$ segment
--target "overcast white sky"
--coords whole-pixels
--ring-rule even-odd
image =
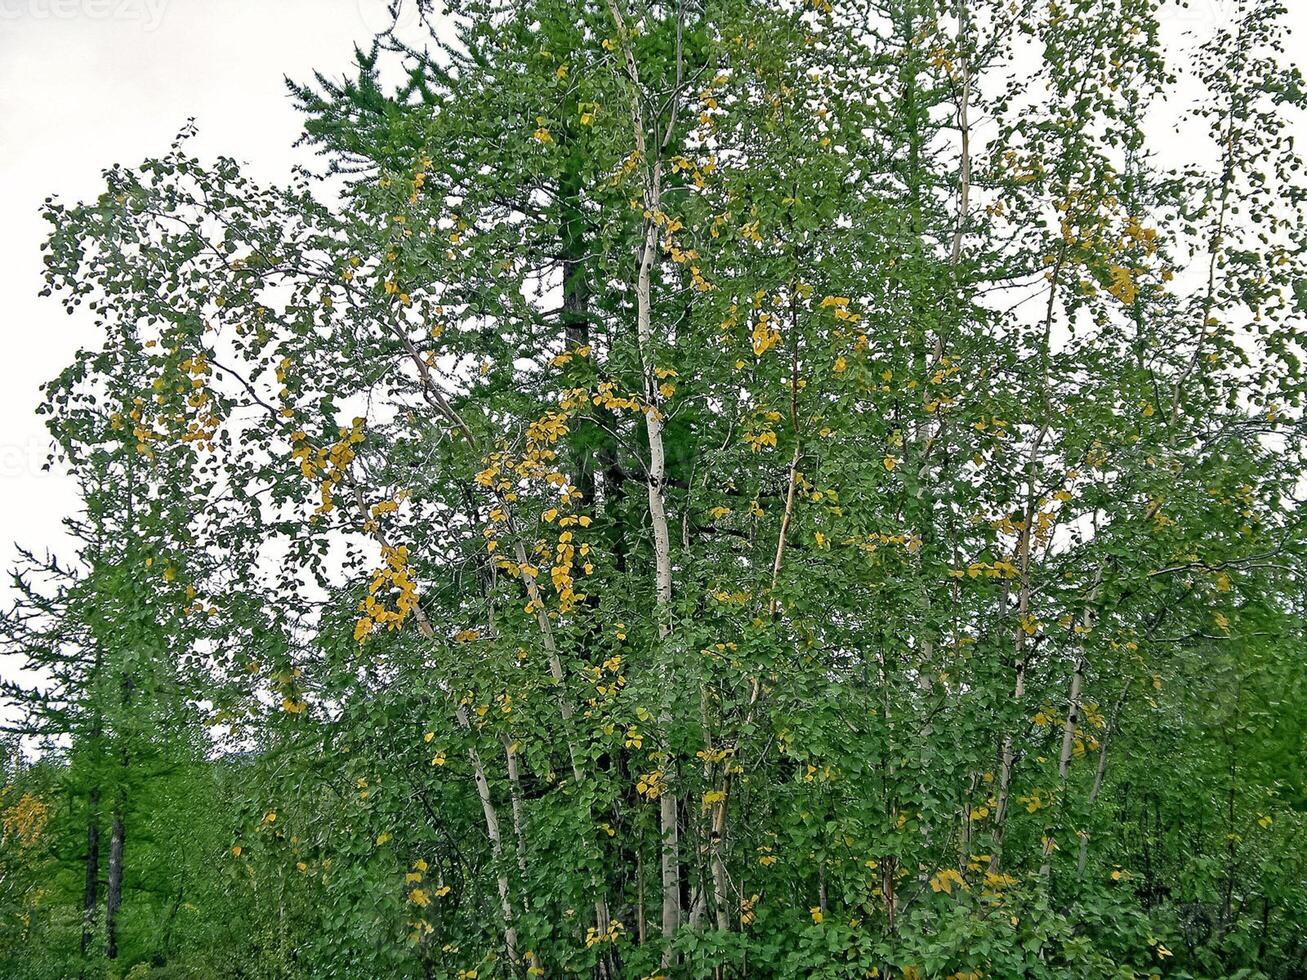
[[[40,472],[47,446],[43,422],[33,414],[41,384],[64,367],[79,344],[91,341],[88,322],[63,315],[58,302],[36,298],[41,285],[40,243],[46,231],[37,209],[47,193],[72,201],[98,194],[101,168],[119,162],[129,165],[162,152],[189,115],[197,118],[201,134],[192,149],[202,156],[224,152],[247,164],[250,174],[263,182],[284,182],[299,151],[291,150],[300,128],[283,87],[283,75],[305,79],[314,67],[336,75],[349,67],[353,42],[363,43],[386,22],[385,0],[0,0],[0,323],[5,331],[0,356],[0,570],[10,565],[15,540],[38,550],[62,544],[60,518],[77,507],[69,480]],[[1191,28],[1201,33],[1228,16],[1234,0],[1191,0],[1188,12],[1174,15],[1169,33]],[[1297,37],[1307,39],[1307,0],[1289,0]]]
[[[191,150],[201,156],[228,154],[245,164],[252,176],[264,182],[285,182],[293,162],[308,156],[291,148],[300,131],[282,77],[307,78],[313,68],[340,75],[351,65],[354,42],[364,43],[387,21],[385,0],[0,0],[0,326],[4,334],[0,357],[0,568],[8,569],[15,540],[38,550],[63,542],[60,521],[78,505],[70,480],[41,472],[48,444],[42,420],[34,415],[41,383],[58,373],[79,346],[92,340],[87,320],[63,314],[58,301],[36,297],[42,285],[40,245],[47,229],[37,210],[51,192],[71,202],[97,195],[102,186],[101,169],[115,163],[130,165],[163,152],[190,115],[196,118],[201,131]]]

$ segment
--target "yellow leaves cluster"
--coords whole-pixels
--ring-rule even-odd
[[[1152,254],[1157,250],[1158,234],[1156,229],[1144,227],[1137,217],[1129,216],[1126,222],[1123,236],[1126,242],[1141,245],[1147,254]]]
[[[777,448],[777,434],[771,427],[782,418],[781,413],[774,411],[764,411],[758,413],[753,423],[744,432],[742,437],[755,453],[761,451],[763,447]]]
[[[751,334],[752,347],[756,357],[760,357],[780,343],[781,335],[773,324],[771,315],[764,311],[759,313]]]
[[[928,51],[931,66],[952,78],[954,69],[953,60],[951,56],[954,52],[939,45],[935,45]]]
[[[589,555],[589,544],[582,544],[578,547],[573,541],[574,536],[572,531],[568,530],[562,532],[556,545],[550,572],[551,583],[559,598],[559,611],[563,613],[571,611],[577,603],[584,600],[585,595],[575,592],[574,564],[578,554],[583,558]],[[592,574],[593,566],[589,561],[585,561],[582,568],[585,575]]]
[[[657,226],[661,227],[664,234],[668,236],[673,236],[685,227],[681,220],[672,217],[661,211],[653,212],[646,211],[645,216]]]
[[[1111,295],[1127,306],[1133,305],[1138,296],[1139,290],[1131,270],[1123,266],[1113,264],[1109,269],[1111,280],[1108,290]]]
[[[137,453],[147,458],[153,458],[152,443],[168,439],[172,432],[180,445],[190,445],[199,450],[212,451],[214,439],[221,422],[213,407],[213,399],[206,385],[211,367],[203,353],[181,358],[176,365],[176,372],[183,376],[170,382],[171,368],[164,367],[165,373],[153,380],[153,401],[157,407],[165,405],[171,393],[182,401],[177,411],[161,414],[160,420],[165,431],[159,433],[144,417],[146,401],[137,396],[126,416],[119,412],[111,413],[110,424],[115,431],[124,431],[128,419],[132,424],[131,429]],[[172,357],[179,356],[175,347],[169,350]],[[157,342],[149,341],[146,346],[154,346]]]
[[[715,749],[710,748],[701,750],[696,753],[696,757],[702,761],[709,764],[715,764],[723,762],[734,753],[734,749],[727,747]]]
[[[362,643],[380,625],[396,631],[417,607],[417,586],[408,562],[408,549],[403,546],[385,546],[382,550],[383,565],[374,574],[369,584],[368,593],[358,606],[364,614],[356,623],[354,634],[356,641]],[[394,601],[393,609],[387,602]]]
[[[383,288],[386,295],[393,297],[403,306],[410,306],[412,301],[411,297],[408,293],[401,290],[396,280],[392,278],[388,278],[383,283]],[[451,241],[456,244],[460,237],[456,231],[451,237]],[[401,216],[395,220],[403,224]]]
[[[835,296],[826,296],[820,303],[821,309],[829,309],[833,311],[833,315],[837,321],[849,323],[856,323],[861,320],[861,315],[852,312],[848,309],[850,301],[849,297]]]
[[[0,806],[3,810],[0,814],[0,829],[3,833],[0,837],[0,841],[17,840],[20,848],[26,849],[37,843],[48,822],[48,806],[40,797],[26,792],[10,805],[7,801],[15,791],[13,785],[0,786]]]
[[[647,413],[658,415],[657,406],[647,405],[634,395],[621,395],[617,393],[616,382],[604,381],[592,392],[584,388],[571,389],[564,393],[562,407],[566,410],[575,410],[588,402],[597,407],[616,413],[626,411],[634,413]]]
[[[666,774],[661,770],[657,770],[641,775],[638,779],[636,785],[637,794],[651,801],[657,799],[663,792],[665,788],[664,778]]]
[[[1034,789],[1030,794],[1018,797],[1018,801],[1024,804],[1028,813],[1035,813],[1040,809],[1049,806],[1051,801],[1046,797],[1042,795],[1040,790]]]
[[[561,412],[548,412],[543,416],[536,420],[528,427],[527,434],[528,450],[543,451],[543,447],[552,445],[569,432],[567,422],[568,416]]]
[[[1014,579],[1018,576],[1018,572],[1014,564],[1007,560],[997,560],[991,563],[981,562],[970,563],[966,568],[950,568],[950,577],[957,578],[967,577],[973,579],[983,577],[993,579]]]
[[[742,898],[740,905],[740,925],[745,926],[752,924],[756,918],[755,908],[761,897],[757,894],[753,894],[748,899]]]
[[[606,931],[601,931],[596,927],[589,927],[586,934],[585,943],[587,950],[601,943],[615,943],[620,939],[626,929],[620,921],[612,920]]]
[[[207,388],[207,377],[212,372],[207,360],[201,353],[181,361],[178,369],[190,376],[189,393],[186,399],[186,406],[195,412],[195,417],[187,422],[186,431],[179,436],[180,443],[197,443],[199,448],[211,451],[220,420],[211,407],[211,395]]]
[[[528,426],[525,452],[517,459],[504,447],[484,458],[484,468],[475,478],[478,485],[495,493],[500,503],[490,511],[490,525],[483,530],[487,552],[493,554],[498,550],[500,531],[512,529],[508,511],[509,504],[517,499],[520,485],[535,479],[560,489],[559,505],[566,508],[581,498],[581,494],[553,464],[558,454],[552,447],[570,431],[569,422],[572,413],[590,398],[586,389],[570,389],[565,395],[560,411],[550,411]],[[551,584],[560,599],[559,613],[569,612],[586,597],[575,589],[577,563],[585,575],[591,575],[595,567],[589,559],[590,545],[575,540],[574,528],[586,528],[593,522],[589,516],[570,514],[560,517],[560,507],[550,507],[540,516],[544,524],[558,523],[560,534],[552,547],[544,540],[537,541],[534,548],[535,560],[548,565]],[[496,557],[496,564],[510,575],[527,579],[531,597],[526,608],[528,613],[539,612],[544,603],[532,584],[541,574],[541,568],[532,563]],[[619,401],[613,394],[611,383],[605,383],[595,398],[597,404],[608,399]],[[579,349],[564,356],[580,353]]]
[[[413,188],[408,200],[411,205],[416,205],[427,178],[427,172],[433,164],[433,160],[428,156],[424,155],[418,162],[413,177]]]
[[[1084,702],[1081,707],[1081,712],[1085,722],[1094,728],[1102,730],[1105,727],[1106,723],[1097,704],[1092,702]]]
[[[565,366],[571,362],[574,358],[587,358],[592,354],[592,349],[590,345],[581,345],[569,349],[552,358],[550,362],[551,366],[560,368]]]
[[[676,385],[671,379],[678,377],[678,372],[673,369],[664,367],[655,369],[656,378],[661,382],[658,387],[659,396],[665,399],[671,398],[675,393],[676,389]]]
[[[378,518],[383,515],[397,513],[399,505],[397,501],[388,499],[374,504],[370,509],[370,515],[374,518]]]
[[[750,597],[748,593],[743,591],[729,592],[719,589],[711,593],[713,599],[724,605],[735,605],[742,606],[748,603]]]
[[[342,480],[348,467],[356,457],[355,447],[364,441],[364,418],[355,418],[349,427],[339,427],[338,440],[327,449],[314,447],[302,430],[291,434],[292,459],[298,460],[302,474],[306,479],[319,481],[321,503],[316,512],[320,514],[330,513],[334,508],[334,489]]]
[[[1017,880],[1013,875],[986,870],[983,876],[984,893],[990,895],[999,894],[1003,889],[1016,884]],[[988,856],[984,856],[987,861]]]
[[[724,802],[726,798],[726,793],[721,790],[711,790],[704,793],[702,799],[702,806],[703,810],[707,811],[717,804]]]
[[[671,160],[672,173],[685,172],[689,173],[696,187],[702,190],[706,185],[706,178],[716,170],[717,160],[715,154],[709,154],[707,157],[697,162],[691,160],[682,155],[676,155]],[[726,77],[718,75],[723,84]],[[715,85],[718,79],[713,79]]]
[[[1072,749],[1072,753],[1074,757],[1078,758],[1084,755],[1086,751],[1099,749],[1100,743],[1096,738],[1090,736],[1086,738],[1078,728],[1073,737]]]
[[[423,859],[419,858],[414,864],[412,869],[404,875],[404,885],[411,885],[420,886],[424,874],[428,868],[428,863]],[[423,887],[414,887],[408,893],[409,902],[420,907],[424,907],[430,904],[430,898]],[[436,893],[437,897],[443,896],[450,890],[448,886],[442,886]]]
[[[602,665],[586,667],[584,671],[595,685],[597,694],[606,697],[616,695],[627,682],[623,670],[623,658],[619,655],[615,655],[603,661]]]
[[[963,890],[970,890],[960,872],[953,868],[946,868],[938,871],[931,877],[929,884],[932,892],[950,894],[955,886]]]
[[[880,547],[889,546],[900,546],[905,548],[909,553],[914,554],[918,552],[922,544],[922,538],[915,533],[901,533],[891,534],[883,532],[874,532],[859,538],[849,538],[844,540],[842,544],[855,546],[860,550],[869,554],[876,552]]]

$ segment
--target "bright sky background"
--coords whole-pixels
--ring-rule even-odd
[[[42,420],[32,412],[40,400],[39,386],[59,372],[80,345],[93,341],[88,317],[67,317],[56,299],[39,299],[42,267],[39,248],[48,228],[37,212],[45,196],[53,193],[70,202],[97,196],[102,187],[101,169],[118,162],[130,166],[164,151],[188,117],[195,116],[200,133],[189,149],[202,158],[223,153],[240,161],[255,180],[283,184],[294,162],[312,158],[306,151],[291,149],[301,130],[282,78],[307,79],[314,68],[338,76],[350,68],[354,42],[365,44],[388,20],[385,0],[0,0],[0,317],[5,339],[0,364],[0,566],[7,570],[14,556],[14,540],[37,550],[63,543],[61,518],[78,507],[71,480],[41,471],[49,444]],[[0,586],[0,603],[8,594],[7,583]]]
[[[189,116],[195,116],[201,133],[190,149],[202,157],[224,153],[242,162],[257,181],[282,183],[304,152],[291,149],[300,127],[283,85],[283,75],[304,79],[315,68],[336,76],[349,68],[353,42],[365,43],[387,20],[385,0],[0,0],[0,321],[5,331],[0,366],[0,569],[10,566],[15,540],[37,550],[63,545],[60,518],[78,507],[70,480],[40,471],[48,448],[43,422],[34,413],[41,383],[59,372],[79,345],[93,340],[87,319],[66,317],[57,301],[36,297],[42,284],[39,246],[46,232],[37,210],[46,194],[56,193],[69,202],[95,196],[101,188],[100,169],[115,163],[134,165],[146,156],[161,154]],[[1189,28],[1202,35],[1229,16],[1234,0],[1191,0],[1188,12],[1174,14],[1167,28],[1173,38]],[[1290,20],[1300,39],[1307,39],[1307,0],[1290,0]],[[1171,103],[1178,113],[1185,101],[1183,92]],[[6,601],[7,585],[0,585],[0,602]]]

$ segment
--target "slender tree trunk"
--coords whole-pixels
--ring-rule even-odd
[[[771,577],[769,609],[769,616],[774,616],[778,608],[775,592],[782,567],[789,529],[793,514],[798,480],[798,467],[801,451],[796,430],[796,444],[788,471],[787,489],[783,515],[774,556]]]
[[[503,849],[497,810],[494,804],[487,778],[485,768],[475,747],[470,747],[468,753],[473,769],[477,792],[483,811],[483,816],[491,846],[493,858],[497,868],[497,888],[505,924],[505,944],[510,961],[517,963],[517,939],[508,878],[503,866]],[[460,705],[457,712],[459,724],[466,729],[470,729],[470,721],[464,708]]]
[[[669,728],[672,720],[668,700],[675,689],[670,652],[672,579],[670,540],[663,496],[665,461],[660,414],[656,410],[657,388],[650,344],[650,269],[657,244],[657,226],[649,221],[637,284],[638,329],[645,366],[646,390],[651,407],[644,413],[650,448],[648,493],[655,552],[660,672],[665,701],[659,722]],[[662,924],[664,937],[670,940],[680,923],[679,849],[678,844],[678,798],[670,758],[666,766],[666,788],[660,797],[660,828],[663,836],[662,859],[663,911]],[[655,163],[651,178],[650,209],[656,213],[659,206],[658,167]]]
[[[1059,754],[1059,788],[1064,796],[1070,765],[1074,752],[1075,729],[1080,720],[1082,691],[1087,663],[1084,642],[1077,642],[1076,655],[1068,697],[1067,715],[1063,725],[1062,741]],[[1087,605],[1082,614],[1081,623],[1086,632],[1093,627],[1095,620],[1093,605],[1097,598],[1105,566],[1101,561],[1097,566]],[[1051,853],[1055,843],[1050,832],[1046,835],[1043,846],[1040,874],[1044,879],[1049,876]],[[1059,810],[1064,806],[1060,798],[1058,804]]]
[[[1066,783],[1071,759],[1073,755],[1075,730],[1079,720],[1081,691],[1083,683],[1085,665],[1083,655],[1078,655],[1074,667],[1069,691],[1067,715],[1063,725],[1062,740],[1059,756],[1059,785],[1064,788]],[[1051,854],[1054,844],[1050,827],[1043,840],[1040,874],[1041,878],[1048,878],[1051,868]]]
[[[524,880],[527,872],[526,829],[526,820],[516,748],[509,735],[505,733],[502,737],[509,779],[510,795],[517,849],[518,866]]]
[[[955,268],[959,264],[966,225],[969,219],[971,182],[970,130],[969,116],[971,81],[968,54],[969,40],[965,32],[969,17],[966,0],[958,0],[955,13],[957,21],[957,41],[959,52],[959,68],[961,75],[957,118],[960,137],[960,163],[958,217],[950,252],[950,264]]]
[[[469,747],[468,756],[473,772],[477,794],[483,811],[483,817],[494,863],[497,871],[497,890],[504,922],[505,947],[511,962],[517,964],[517,935],[508,879],[503,860],[503,849],[498,814],[481,757],[475,747]],[[427,640],[435,639],[435,631],[419,604],[414,613],[419,633]],[[361,520],[366,522],[368,517],[366,504],[361,485],[353,484],[354,496]],[[456,722],[467,732],[473,729],[465,707],[460,702],[455,709]],[[386,537],[378,528],[372,531],[375,540],[384,548],[389,546]]]
[[[1020,585],[1018,594],[1017,621],[1014,644],[1015,650],[1014,660],[1015,674],[1013,700],[1018,707],[1024,704],[1027,663],[1026,621],[1029,613],[1031,593],[1030,568],[1036,497],[1036,477],[1039,451],[1049,427],[1046,422],[1032,444],[1027,464],[1027,496],[1024,521],[1018,546]],[[993,846],[989,866],[990,872],[997,873],[1000,867],[1005,826],[1010,804],[1011,784],[1016,758],[1014,733],[1008,730],[1003,737],[997,795],[993,826]]]
[[[83,905],[83,923],[80,948],[81,955],[84,959],[88,954],[94,931],[94,925],[98,903],[99,870],[100,858],[100,790],[96,787],[91,789],[88,801],[87,840]]]
[[[1104,782],[1107,765],[1107,754],[1109,742],[1115,730],[1119,713],[1125,702],[1129,691],[1131,680],[1127,679],[1120,695],[1114,706],[1102,739],[1100,745],[1098,761],[1095,775],[1088,798],[1089,807],[1092,808],[1099,796]],[[1088,854],[1088,834],[1083,832],[1080,836],[1077,876],[1083,876],[1087,864]]]
[[[106,958],[114,961],[118,955],[118,913],[122,902],[123,868],[125,837],[125,831],[123,811],[125,803],[125,794],[121,793],[116,802],[112,818],[111,833],[108,861],[108,874],[106,904]]]
[[[118,956],[118,914],[122,901],[124,865],[125,829],[125,813],[128,801],[127,779],[131,757],[124,743],[120,750],[119,784],[116,788],[111,828],[106,897],[106,957],[112,961]],[[126,672],[121,675],[121,711],[124,715],[131,710],[131,698],[134,684],[132,679]],[[117,732],[117,738],[124,738],[123,732]]]
[[[659,243],[659,223],[663,218],[661,204],[662,151],[674,131],[676,102],[680,95],[682,58],[680,20],[682,13],[678,7],[677,84],[669,100],[673,108],[664,135],[651,156],[647,140],[640,79],[625,17],[617,0],[610,0],[609,7],[618,31],[630,84],[631,112],[636,149],[645,168],[644,205],[646,213],[643,244],[639,256],[636,289],[637,311],[637,337],[644,378],[646,406],[644,414],[649,447],[648,502],[654,541],[660,682],[665,696],[659,719],[665,730],[671,726],[670,698],[675,689],[669,640],[671,627],[672,573],[669,532],[664,500],[665,458],[651,319],[651,274]],[[663,955],[664,967],[671,962],[670,942],[681,923],[678,800],[671,756],[664,764],[664,789],[659,798],[660,812],[662,901],[662,934],[668,944]]]

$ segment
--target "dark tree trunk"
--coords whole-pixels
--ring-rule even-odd
[[[100,840],[99,811],[100,795],[97,787],[90,791],[88,805],[86,867],[83,907],[84,913],[80,948],[81,956],[86,957],[91,944],[98,901]]]
[[[118,956],[117,931],[117,914],[121,904],[122,896],[124,837],[123,806],[121,796],[113,814],[109,855],[106,916],[106,957],[112,961]]]
[[[590,319],[590,285],[587,266],[586,224],[581,205],[582,178],[579,172],[579,162],[570,157],[568,169],[560,184],[559,193],[561,210],[559,228],[563,299],[561,315],[566,349],[570,351],[589,347],[591,342]],[[593,506],[595,487],[592,445],[583,446],[574,463],[573,480],[587,506]]]

